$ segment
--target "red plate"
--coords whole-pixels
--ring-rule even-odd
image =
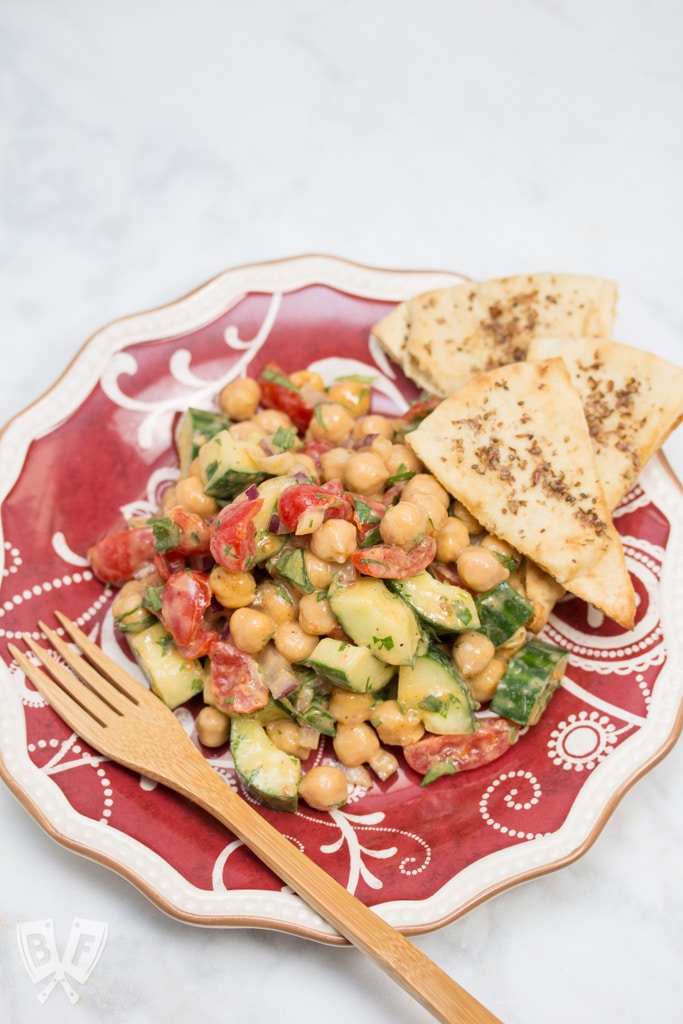
[[[180,411],[189,405],[210,407],[221,386],[247,368],[253,375],[270,359],[290,371],[315,362],[328,380],[345,371],[373,374],[379,408],[398,411],[418,392],[369,340],[369,329],[398,299],[463,279],[448,273],[382,271],[319,255],[230,270],[169,307],[114,322],[91,338],[53,390],[7,425],[0,439],[4,571],[0,601],[0,772],[27,809],[58,841],[122,873],[169,914],[204,924],[267,926],[331,942],[342,940],[214,820],[173,794],[101,758],[74,737],[26,681],[7,653],[7,643],[59,608],[86,627],[116,657],[137,672],[115,637],[109,610],[112,597],[92,576],[83,557],[88,546],[123,522],[135,509],[152,511],[160,488],[177,473],[171,431]],[[558,606],[545,635],[571,650],[571,661],[564,684],[540,722],[498,763],[421,788],[420,778],[407,767],[330,815],[302,808],[295,816],[264,810],[260,812],[360,898],[405,932],[414,933],[441,926],[499,890],[566,863],[587,850],[625,790],[671,748],[681,728],[683,691],[681,657],[683,497],[662,458],[650,464],[615,514],[638,597],[637,626],[626,633],[574,598]],[[237,787],[229,753],[212,759],[229,784]],[[177,711],[189,732],[194,728],[191,709]]]

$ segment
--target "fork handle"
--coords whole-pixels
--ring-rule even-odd
[[[185,749],[175,779],[169,779],[167,772],[161,780],[201,807],[235,834],[265,864],[338,932],[375,962],[443,1024],[502,1024],[498,1019],[404,936],[353,895],[304,854],[229,787],[195,747],[196,757],[189,758]]]

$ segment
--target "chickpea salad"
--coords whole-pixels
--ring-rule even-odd
[[[152,519],[137,520],[91,547],[87,555],[94,574],[117,591],[112,616],[154,691],[170,708],[201,699],[195,730],[204,748],[229,747],[240,782],[255,799],[276,810],[296,811],[299,800],[322,812],[344,805],[353,786],[368,789],[398,772],[401,757],[426,785],[441,777],[484,765],[503,755],[526,728],[536,724],[562,679],[568,654],[538,636],[549,614],[526,589],[525,561],[508,544],[485,531],[427,470],[410,445],[410,433],[440,402],[436,397],[415,402],[402,416],[379,415],[372,408],[372,379],[358,376],[341,377],[328,386],[310,369],[287,374],[271,362],[258,376],[236,379],[221,390],[215,410],[189,408],[181,418],[176,435],[180,472]]]

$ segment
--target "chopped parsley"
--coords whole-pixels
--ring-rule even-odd
[[[442,762],[437,763],[430,768],[424,776],[421,782],[422,787],[426,786],[442,776],[456,774],[458,770],[457,766],[452,762],[447,760]]]
[[[297,440],[297,435],[295,429],[290,429],[280,426],[272,438],[273,445],[284,451],[291,449],[295,444]]]
[[[155,541],[154,548],[155,552],[163,553],[176,548],[180,542],[181,530],[170,518],[166,518],[154,519],[149,521],[152,528]]]

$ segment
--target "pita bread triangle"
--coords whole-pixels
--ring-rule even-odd
[[[434,382],[420,371],[407,351],[410,325],[408,303],[404,301],[395,306],[386,316],[372,327],[371,334],[379,343],[381,347],[415,384],[427,391],[434,392]]]
[[[408,312],[408,304],[404,301],[395,306],[379,321],[372,327],[371,332],[377,339],[384,350],[395,362],[402,366],[404,361],[409,329]]]
[[[536,564],[569,591],[585,600],[627,629],[633,626],[636,599],[621,545],[598,478],[590,436],[579,397],[561,358],[509,364],[481,375],[441,403],[415,430],[405,436],[408,443],[441,484],[471,512],[485,530],[504,540]]]
[[[671,432],[683,419],[683,370],[658,356],[611,340],[546,338],[532,340],[527,358],[533,360],[561,357],[567,366],[573,383],[581,399],[593,446],[597,469],[610,511],[615,508],[631,487],[643,466],[660,447]]]
[[[372,332],[384,349],[418,385],[444,398],[479,374],[506,363],[525,359],[530,340],[536,336],[609,337],[615,318],[617,288],[613,282],[594,277],[569,274],[538,273],[462,284],[425,292],[400,305],[372,328]]]

